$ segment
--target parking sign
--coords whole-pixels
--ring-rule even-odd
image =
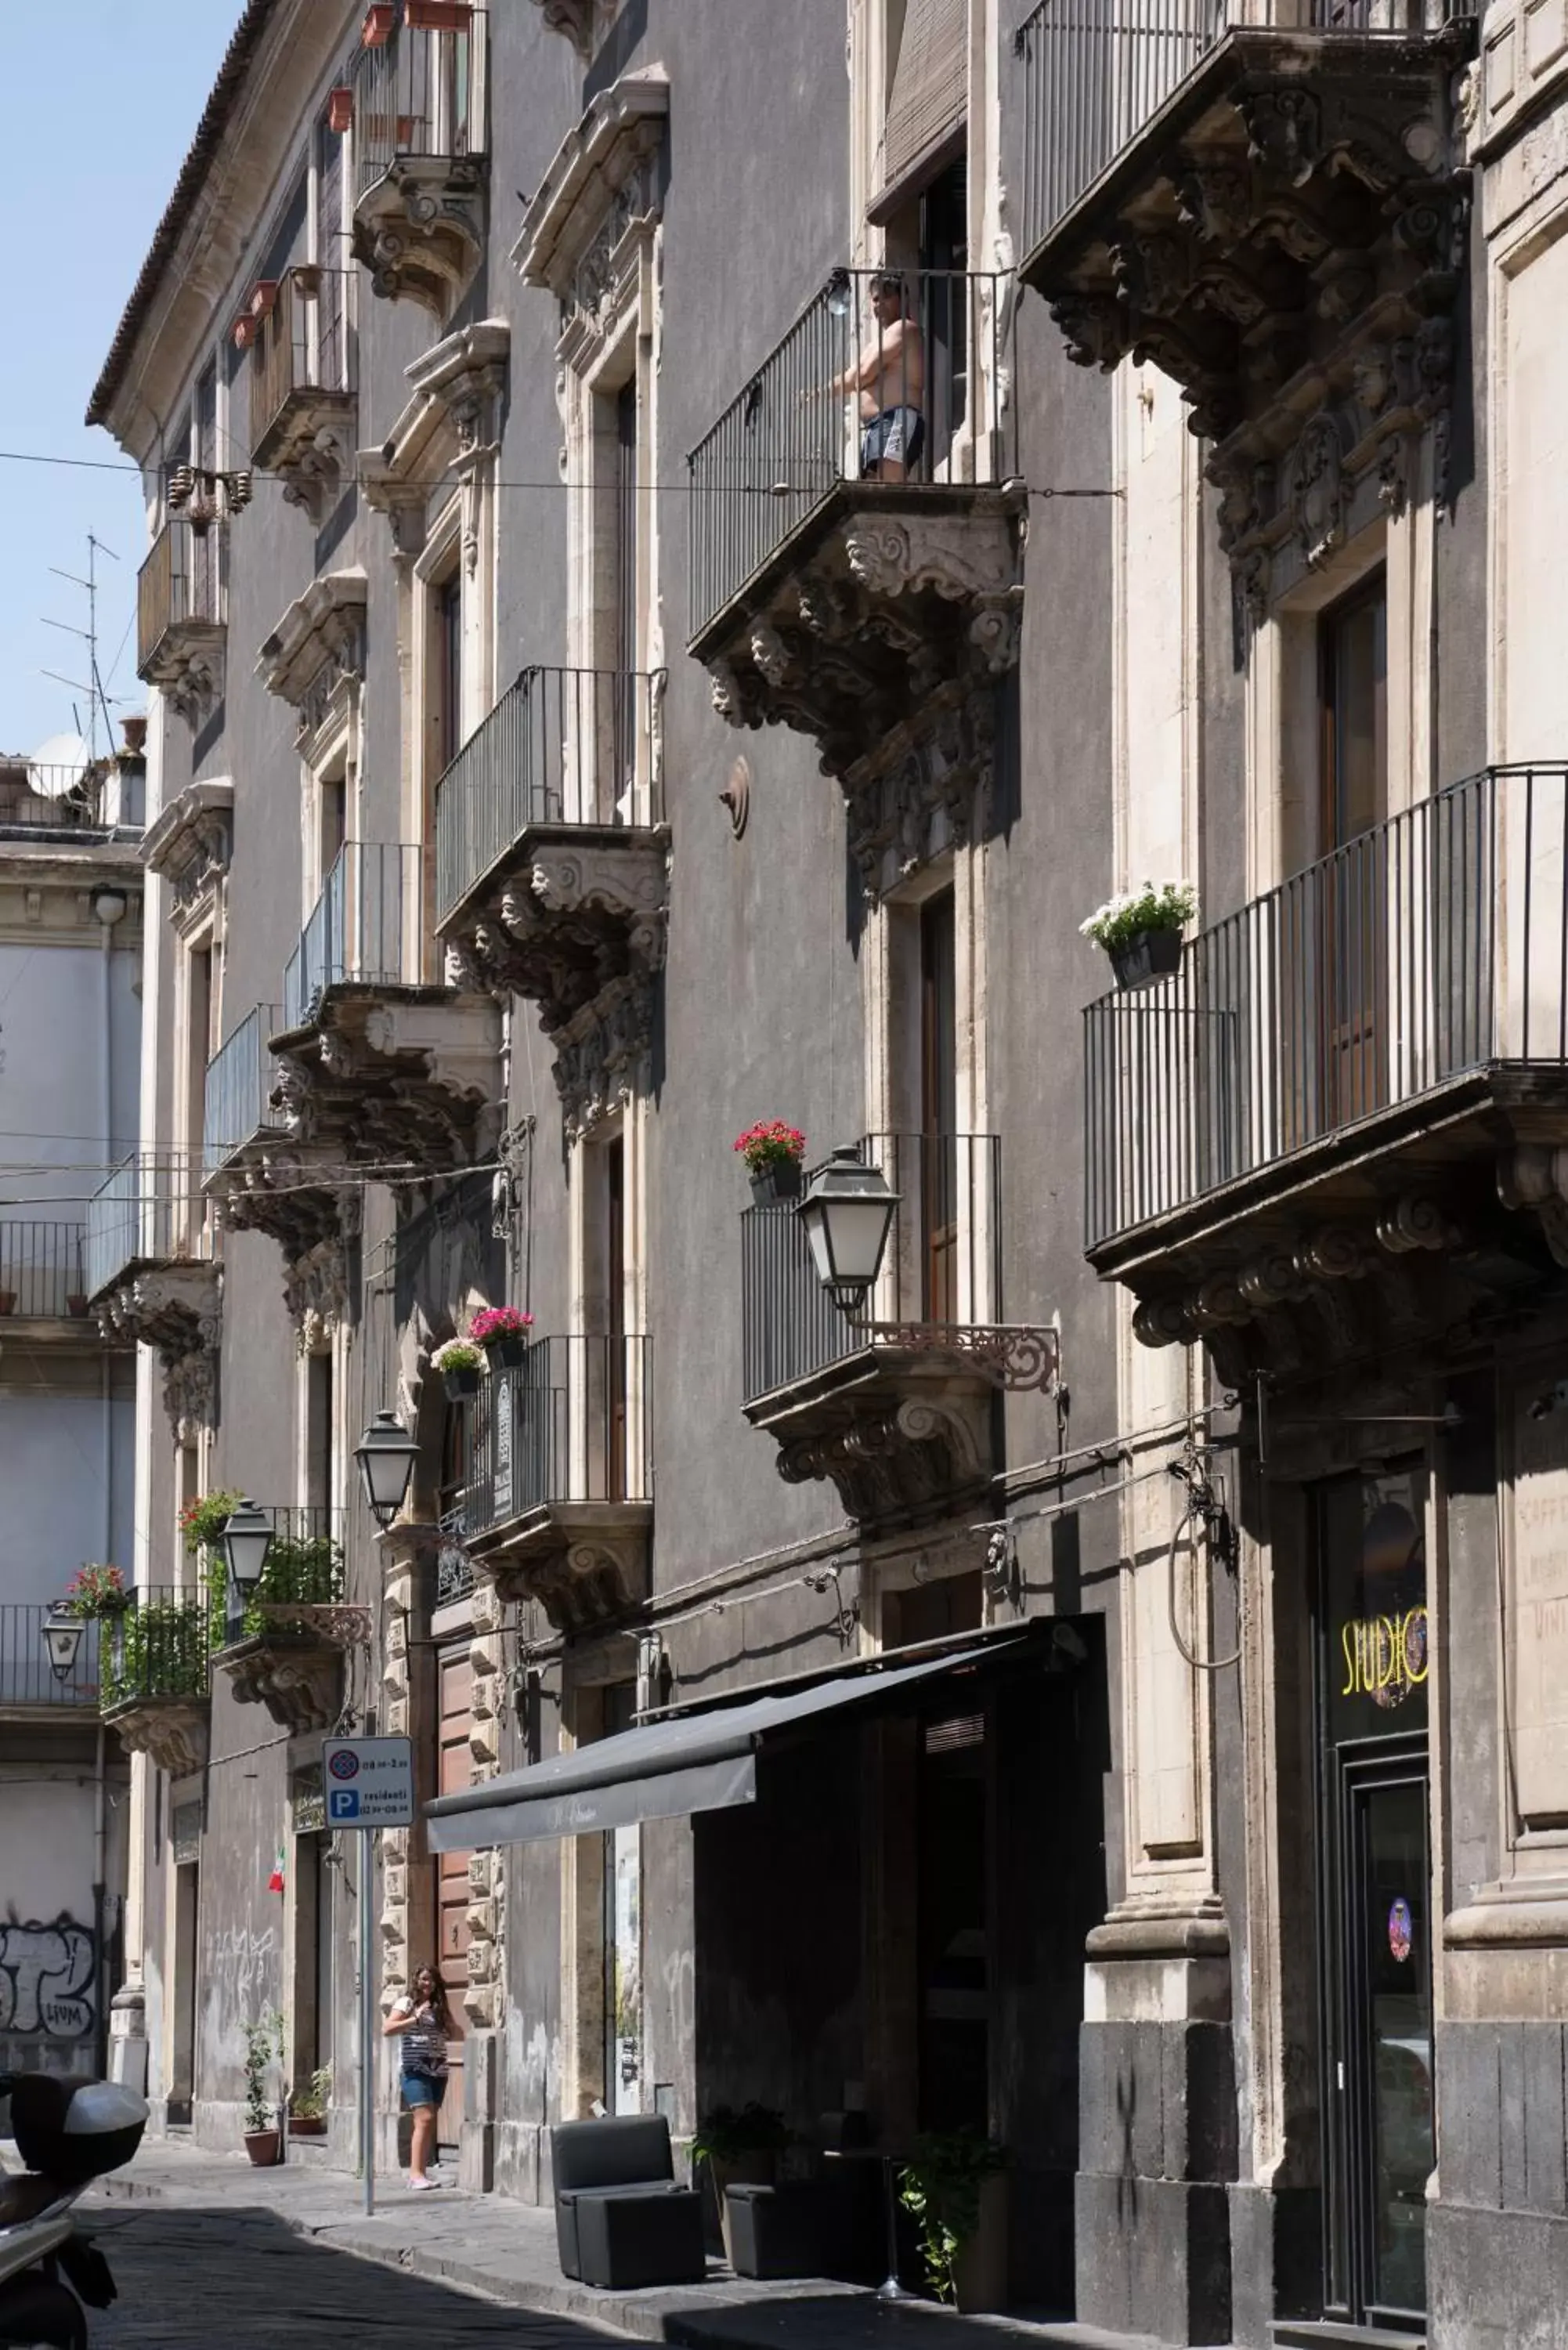
[[[328,1826],[366,1829],[400,1827],[411,1825],[415,1816],[411,1741],[404,1736],[327,1741],[323,1751]]]

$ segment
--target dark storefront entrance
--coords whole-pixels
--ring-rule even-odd
[[[1349,2324],[1418,2333],[1424,2324],[1426,2185],[1435,2162],[1428,1762],[1428,1632],[1421,1474],[1414,1470],[1337,1481],[1320,1492],[1319,1655],[1318,1701],[1325,2313]]]

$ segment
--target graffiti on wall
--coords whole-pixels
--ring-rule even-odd
[[[95,2019],[96,1948],[92,1931],[64,1915],[50,1924],[38,1921],[0,1923],[0,2033],[78,2041],[91,2031]]]
[[[243,1926],[226,1928],[209,1935],[207,1972],[210,1989],[215,1989],[242,2018],[249,2018],[252,2011],[267,2002],[278,1942],[275,1929],[270,1926],[260,1931]]]

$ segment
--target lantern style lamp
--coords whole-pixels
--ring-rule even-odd
[[[851,1147],[838,1149],[817,1172],[796,1212],[805,1228],[817,1276],[839,1310],[851,1319],[858,1313],[879,1272],[899,1197],[890,1190],[879,1167],[865,1163]]]
[[[81,1645],[84,1627],[81,1619],[67,1607],[57,1607],[50,1609],[43,1623],[42,1635],[51,1671],[56,1679],[62,1683],[68,1679],[75,1668]]]
[[[380,1528],[389,1528],[402,1508],[419,1455],[419,1446],[393,1411],[384,1410],[376,1415],[355,1451],[368,1505]]]
[[[244,1498],[224,1522],[222,1539],[232,1587],[242,1601],[250,1596],[260,1583],[274,1538],[272,1515]]]

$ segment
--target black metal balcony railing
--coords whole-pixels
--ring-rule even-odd
[[[929,484],[1002,481],[1016,472],[1016,403],[1012,400],[1012,310],[1008,278],[997,273],[898,270],[899,308],[874,298],[886,273],[839,268],[690,457],[691,629],[697,635],[840,484],[860,478]]]
[[[103,1619],[100,1634],[102,1701],[106,1709],[139,1701],[175,1699],[204,1700],[209,1690],[209,1658],[215,1640],[214,1609],[207,1591],[161,1586],[138,1586],[131,1607],[123,1614]]]
[[[468,1409],[468,1476],[462,1514],[469,1540],[535,1507],[573,1503],[642,1503],[650,1500],[652,1473],[649,1342],[640,1336],[543,1336],[529,1347],[520,1367],[489,1374]]]
[[[246,1141],[281,1127],[281,1115],[272,1106],[279,1066],[268,1049],[268,1039],[284,1025],[278,1004],[258,1004],[240,1022],[207,1065],[204,1097],[202,1173],[210,1179]]]
[[[556,825],[608,826],[659,823],[662,819],[662,780],[657,718],[666,673],[531,667],[522,672],[459,752],[436,785],[436,920],[444,919],[529,827]]]
[[[172,629],[191,621],[216,624],[223,619],[222,594],[223,528],[218,520],[199,531],[182,517],[166,521],[138,576],[138,670],[144,678],[150,676],[159,652]]]
[[[134,1265],[198,1259],[211,1254],[211,1234],[205,1228],[205,1204],[201,1191],[200,1168],[183,1154],[142,1150],[130,1154],[88,1202],[85,1241],[85,1288],[88,1298],[97,1297]]]
[[[63,1681],[56,1677],[49,1663],[43,1636],[44,1625],[52,1611],[49,1604],[7,1603],[0,1606],[0,1707],[97,1708],[99,1698],[99,1626],[91,1618],[82,1624],[82,1638],[73,1668]]]
[[[284,1029],[295,1029],[310,1018],[326,988],[348,982],[395,986],[417,972],[422,931],[421,852],[417,845],[349,843],[340,849],[284,974]]]
[[[407,7],[400,7],[392,33],[382,46],[359,50],[354,68],[354,132],[360,194],[380,182],[400,157],[460,158],[481,152],[483,143],[473,114],[473,25],[472,12],[454,11],[463,20],[444,30],[410,25]]]
[[[88,1295],[84,1256],[86,1227],[80,1221],[18,1220],[0,1222],[0,1315],[39,1319],[77,1318],[86,1315]]]
[[[1015,36],[1026,85],[1022,251],[1026,257],[1085,197],[1226,33],[1238,26],[1334,33],[1410,35],[1475,13],[1473,0],[1041,0]]]
[[[106,807],[107,790],[114,775],[115,762],[107,760],[67,765],[0,756],[0,835],[15,829],[30,835],[111,828],[112,820]]]
[[[1099,1000],[1085,1010],[1086,1245],[1091,1248],[1491,1064],[1561,1066],[1568,1058],[1568,874],[1563,864],[1568,767],[1486,770],[1377,826],[1191,941],[1176,975]]]
[[[867,1135],[857,1146],[863,1162],[878,1165],[899,1200],[879,1278],[860,1318],[853,1322],[832,1303],[820,1284],[804,1229],[793,1206],[753,1206],[742,1213],[743,1398],[747,1401],[807,1377],[910,1325],[969,1325],[996,1322],[1001,1313],[1000,1141],[991,1135],[935,1135],[905,1132]]]
[[[313,392],[351,393],[352,348],[348,331],[349,275],[313,264],[290,268],[277,283],[270,308],[258,323],[252,351],[250,398],[250,444],[254,462],[264,463],[274,429],[284,420],[298,394]]]

